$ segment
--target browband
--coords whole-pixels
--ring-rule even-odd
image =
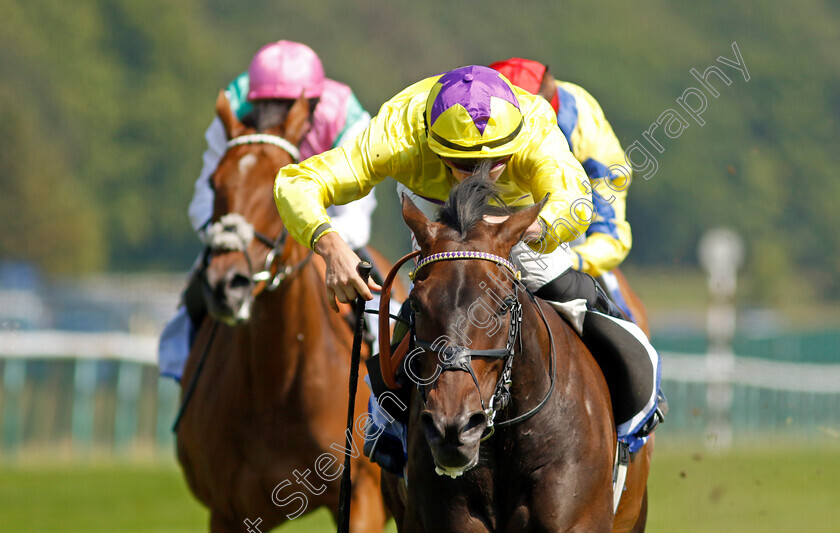
[[[413,282],[419,271],[425,266],[434,262],[446,260],[471,259],[475,259],[484,260],[496,263],[503,266],[509,270],[517,280],[521,279],[521,273],[516,268],[513,263],[506,259],[496,255],[485,252],[475,251],[453,251],[449,252],[443,252],[431,255],[420,260],[414,270],[408,276]]]
[[[289,141],[276,135],[258,133],[240,136],[230,140],[225,144],[228,149],[235,146],[250,144],[271,144],[279,147],[286,151],[293,159],[296,163],[300,161],[300,153],[298,148]]]

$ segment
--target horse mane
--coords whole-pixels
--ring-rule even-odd
[[[246,127],[255,129],[258,133],[272,127],[284,124],[287,115],[293,101],[272,99],[274,100],[258,100],[253,103],[253,108],[247,115],[242,118],[242,122]]]
[[[465,179],[451,190],[448,200],[438,212],[436,220],[446,226],[459,232],[463,240],[470,229],[486,215],[510,215],[511,211],[500,197],[497,186],[488,178],[492,165],[492,160],[484,160],[479,166],[475,174]],[[496,205],[490,204],[493,200]]]
[[[262,132],[270,128],[282,125],[285,123],[288,113],[295,101],[292,99],[265,99],[252,102],[253,108],[246,116],[242,118],[242,123],[247,127],[254,129],[258,132]],[[310,98],[309,103],[310,114],[314,110],[320,98]]]

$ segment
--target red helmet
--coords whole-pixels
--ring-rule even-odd
[[[499,72],[515,85],[535,95],[539,94],[543,79],[548,68],[546,65],[532,60],[514,57],[503,61],[494,62],[489,67]],[[559,100],[556,93],[550,102],[556,113],[559,111]]]

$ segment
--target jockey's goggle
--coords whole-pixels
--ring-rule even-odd
[[[444,164],[458,171],[471,173],[475,171],[483,161],[487,160],[484,158],[452,158],[440,157]],[[498,159],[493,160],[490,171],[496,170],[509,162],[511,155],[508,155]]]

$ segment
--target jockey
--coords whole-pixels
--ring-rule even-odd
[[[282,40],[265,46],[255,55],[247,72],[241,74],[228,85],[225,92],[232,111],[240,120],[247,120],[254,111],[254,102],[272,100],[286,101],[290,106],[302,93],[313,104],[314,110],[310,116],[311,128],[299,146],[302,160],[349,142],[369,124],[370,118],[348,86],[325,77],[321,62],[316,53],[304,44]],[[216,116],[205,134],[208,146],[203,155],[203,167],[195,185],[194,195],[189,207],[189,215],[195,231],[202,232],[208,225],[212,215],[214,194],[209,180],[226,150],[226,134],[220,119]],[[371,194],[345,206],[331,206],[330,215],[343,239],[354,249],[360,249],[368,243],[370,232],[370,218],[376,205],[375,196]]]
[[[300,144],[301,160],[349,143],[370,123],[370,115],[362,107],[349,86],[325,77],[321,61],[312,49],[301,43],[282,40],[264,46],[254,56],[247,72],[241,74],[228,85],[225,91],[231,110],[241,121],[260,130],[259,108],[266,103],[278,103],[289,107],[302,95],[309,99],[311,128]],[[181,306],[175,318],[167,325],[161,338],[159,353],[162,374],[179,380],[188,354],[192,336],[206,313],[198,298],[191,297],[188,286],[185,305]],[[203,167],[195,184],[194,195],[189,206],[189,217],[194,228],[201,237],[211,222],[214,200],[211,178],[226,150],[227,136],[221,120],[217,116],[206,131],[207,148],[203,155]],[[329,214],[337,232],[348,245],[362,255],[370,237],[371,215],[377,203],[372,193],[345,205],[329,207]],[[190,285],[198,280],[198,262],[191,276]]]
[[[585,302],[585,309],[596,310],[628,329],[636,328],[641,338],[636,339],[650,355],[652,371],[658,371],[658,356],[636,325],[626,321],[590,276],[573,268],[567,244],[585,232],[591,216],[589,178],[570,150],[548,101],[512,85],[496,71],[483,66],[466,66],[415,83],[385,103],[366,130],[352,143],[280,170],[275,185],[275,202],[292,236],[326,259],[328,300],[337,311],[335,301],[350,302],[359,294],[369,300],[376,283],[364,283],[354,270],[359,260],[333,227],[326,208],[333,203],[343,204],[363,196],[389,175],[398,182],[398,191],[407,194],[430,219],[447,198],[452,187],[473,173],[480,162],[488,159],[493,162],[490,179],[495,180],[503,202],[514,207],[531,205],[549,195],[542,212],[525,234],[535,237],[531,242],[518,244],[511,252],[511,259],[522,271],[522,281],[529,290],[547,300]],[[655,393],[648,404],[619,435],[632,439],[654,412]],[[366,442],[371,458],[392,471],[401,471],[400,457],[378,457]],[[397,437],[405,444],[404,428]]]
[[[559,126],[574,156],[581,164],[589,178],[592,189],[595,215],[584,236],[572,242],[573,267],[601,280],[617,304],[628,317],[633,317],[620,292],[617,281],[611,270],[619,266],[629,253],[632,245],[631,228],[625,217],[627,192],[630,182],[631,171],[625,160],[624,152],[598,102],[584,89],[574,84],[555,80],[547,66],[535,61],[521,58],[512,58],[489,65],[515,85],[533,94],[542,96],[551,104]]]

